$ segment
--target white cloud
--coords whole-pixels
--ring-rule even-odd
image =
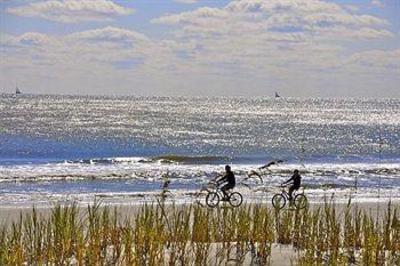
[[[48,1],[31,3],[26,5],[9,8],[6,11],[11,14],[26,17],[36,17],[53,21],[68,23],[77,23],[87,21],[100,21],[109,20],[116,16],[129,15],[135,11],[132,9],[126,8],[116,4],[109,0],[52,0]]]
[[[357,46],[368,47],[368,41],[381,41],[395,37],[394,33],[389,30],[389,23],[386,19],[364,13],[356,6],[342,5],[325,1],[307,0],[236,0],[221,8],[202,7],[191,11],[165,15],[151,22],[169,25],[173,25],[173,38],[177,41],[183,43],[187,42],[192,44],[184,49],[190,65],[185,65],[185,69],[222,75],[233,76],[245,75],[252,80],[282,80],[280,86],[293,86],[311,79],[317,84],[322,84],[324,79],[336,84],[341,80],[354,80],[359,75],[369,74],[369,78],[360,78],[366,82],[374,78],[376,73],[384,73],[383,68],[373,64],[373,59],[369,60],[370,67],[366,68],[361,60],[349,62],[349,52],[345,50],[350,46]],[[387,70],[388,80],[392,80],[393,71]],[[392,55],[392,51],[381,51],[382,55]],[[371,58],[371,56],[362,55],[361,58]],[[396,65],[387,65],[395,70]],[[351,77],[346,73],[353,73]]]
[[[393,33],[386,29],[389,23],[385,19],[361,13],[357,10],[336,4],[315,0],[235,0],[221,8],[202,7],[191,11],[168,15],[155,19],[151,22],[178,26],[174,37],[181,42],[190,42],[196,44],[193,49],[185,51],[198,62],[215,66],[232,63],[243,70],[256,71],[262,72],[268,70],[294,67],[298,67],[299,61],[304,66],[300,69],[324,69],[340,64],[339,58],[343,49],[343,42],[356,42],[388,38],[393,37]]]
[[[69,35],[69,38],[80,40],[94,41],[99,42],[112,42],[119,43],[123,44],[127,42],[139,42],[148,41],[148,38],[144,34],[134,31],[115,27],[107,26],[107,27],[99,29],[90,30],[76,33]]]
[[[365,27],[360,28],[356,31],[343,26],[337,26],[327,30],[322,28],[315,29],[315,35],[314,40],[322,39],[321,40],[327,39],[331,39],[337,41],[353,41],[353,42],[361,40],[369,40],[389,38],[394,36],[393,33],[385,29],[377,29]]]
[[[359,67],[366,68],[378,68],[383,71],[398,72],[396,73],[400,74],[400,47],[399,49],[389,50],[374,50],[359,52],[353,54],[348,58],[344,60],[344,63],[350,65],[355,65]]]
[[[311,33],[321,28],[328,30],[339,26],[348,27],[348,31],[351,30],[355,32],[362,28],[368,27],[373,29],[386,26],[389,23],[385,20],[374,16],[363,14],[358,14],[345,7],[332,3],[315,0],[296,0],[292,1],[284,0],[236,0],[221,8],[215,8],[203,7],[192,11],[163,16],[152,21],[154,23],[176,25],[180,25],[184,31],[201,35],[221,33],[225,35],[240,34],[252,34],[260,32],[270,32],[299,31]],[[372,35],[368,33],[368,39]]]
[[[326,87],[342,86],[342,91],[346,92],[348,86],[360,90],[369,88],[379,80],[399,80],[399,48],[390,50],[368,50],[368,47],[376,47],[376,42],[382,42],[396,35],[389,30],[389,22],[379,17],[363,14],[360,9],[314,0],[300,0],[286,1],[236,0],[221,8],[201,7],[192,11],[163,16],[152,21],[172,26],[164,39],[155,39],[135,30],[110,26],[78,32],[62,36],[30,32],[18,36],[2,35],[0,43],[4,48],[1,53],[5,59],[0,62],[0,81],[9,77],[24,76],[40,87],[40,77],[55,86],[59,84],[61,92],[83,84],[95,93],[107,91],[107,87],[116,88],[119,93],[140,90],[153,94],[172,94],[219,95],[231,92],[235,95],[269,94],[268,89],[284,88],[296,95],[296,88],[308,86],[310,94],[319,93]],[[388,86],[395,92],[395,83],[391,82]],[[242,88],[251,88],[250,92],[243,92]]]
[[[226,18],[229,14],[224,10],[218,8],[202,7],[194,11],[184,12],[178,14],[165,16],[155,19],[152,20],[153,23],[168,24],[196,24],[200,19],[204,18],[208,19],[217,18]]]
[[[124,65],[155,70],[162,68],[163,64],[157,64],[155,59],[164,61],[164,66],[173,60],[165,57],[170,57],[172,53],[171,49],[163,44],[151,40],[145,35],[139,32],[127,29],[107,26],[107,27],[74,33],[62,36],[48,35],[34,32],[30,32],[17,36],[7,35],[0,43],[3,46],[2,55],[9,60],[1,62],[2,69],[27,67],[33,69],[41,69],[51,65],[53,70],[48,72],[51,73],[56,69],[62,69],[60,73],[69,72],[82,72],[99,70],[98,74],[103,76],[104,72],[110,73],[123,69]]]
[[[384,5],[382,1],[378,0],[372,0],[371,3],[373,5],[381,8],[385,6]]]

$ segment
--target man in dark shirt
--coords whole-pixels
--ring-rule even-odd
[[[216,182],[221,183],[227,182],[228,183],[221,187],[221,191],[222,191],[224,195],[224,199],[222,200],[227,200],[228,198],[227,190],[232,189],[235,187],[235,177],[232,171],[231,172],[231,167],[228,165],[225,166],[225,171],[226,171],[225,175],[222,177]]]
[[[289,188],[289,201],[292,201],[292,195],[294,191],[299,189],[301,185],[301,177],[298,170],[294,170],[294,173],[292,177],[283,183],[282,182],[282,186],[286,185],[290,182],[292,182],[292,184]]]

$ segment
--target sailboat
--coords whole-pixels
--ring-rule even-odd
[[[275,98],[280,98],[281,97],[276,91],[275,94]]]
[[[15,95],[16,96],[17,96],[23,93],[20,91],[20,90],[16,84]]]

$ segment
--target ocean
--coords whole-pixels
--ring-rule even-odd
[[[400,199],[400,99],[271,98],[267,97],[248,98],[128,97],[22,95],[16,98],[8,95],[0,95],[0,206],[43,205],[74,201],[85,204],[96,200],[111,204],[131,204],[152,201],[158,197],[165,179],[170,180],[168,199],[172,202],[184,202],[201,201],[204,197],[198,194],[214,176],[223,172],[225,164],[230,164],[237,178],[237,190],[242,192],[246,201],[269,201],[274,193],[279,191],[278,185],[290,177],[293,170],[298,168],[303,178],[303,184],[310,201],[320,201],[333,196],[339,201],[345,201],[351,198],[356,201],[383,201]],[[262,173],[263,178],[246,178],[250,171],[272,160],[282,160]]]

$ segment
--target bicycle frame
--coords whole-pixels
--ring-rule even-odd
[[[219,204],[220,201],[228,201],[231,206],[236,207],[240,206],[243,200],[243,199],[242,195],[238,192],[234,192],[232,188],[226,191],[227,195],[225,197],[225,195],[221,189],[221,187],[219,184],[212,182],[216,186],[212,189],[208,189],[208,193],[206,197],[206,204],[211,207],[214,207]],[[217,196],[217,203],[209,203],[208,198],[213,194]],[[214,196],[211,200],[211,202],[216,198]]]
[[[281,194],[287,199],[289,199],[289,195],[287,191],[285,190],[287,189],[282,189]]]
[[[290,200],[289,194],[286,190],[284,186],[280,193],[275,194],[272,198],[272,205],[276,208],[281,209],[286,206],[285,205],[288,200],[290,204],[294,204],[296,208],[302,209],[306,207],[307,203],[307,198],[304,194],[304,188],[302,193],[296,193],[296,191],[293,191],[292,197]],[[281,203],[280,198],[283,199],[283,203]]]
[[[222,197],[225,195],[223,193],[219,186],[215,186],[217,187],[209,192],[213,192],[217,194]]]
[[[284,196],[286,200],[289,200],[289,194],[286,190],[286,187],[283,187],[281,192],[281,196],[282,195]],[[302,194],[304,194],[304,190],[302,193],[297,193],[297,190],[294,190],[292,196],[292,201],[297,195]]]
[[[226,197],[225,196],[223,192],[222,191],[220,186],[215,186],[217,187],[213,190],[211,191],[216,193],[222,198]],[[233,192],[233,189],[230,189],[226,191],[228,196]]]

